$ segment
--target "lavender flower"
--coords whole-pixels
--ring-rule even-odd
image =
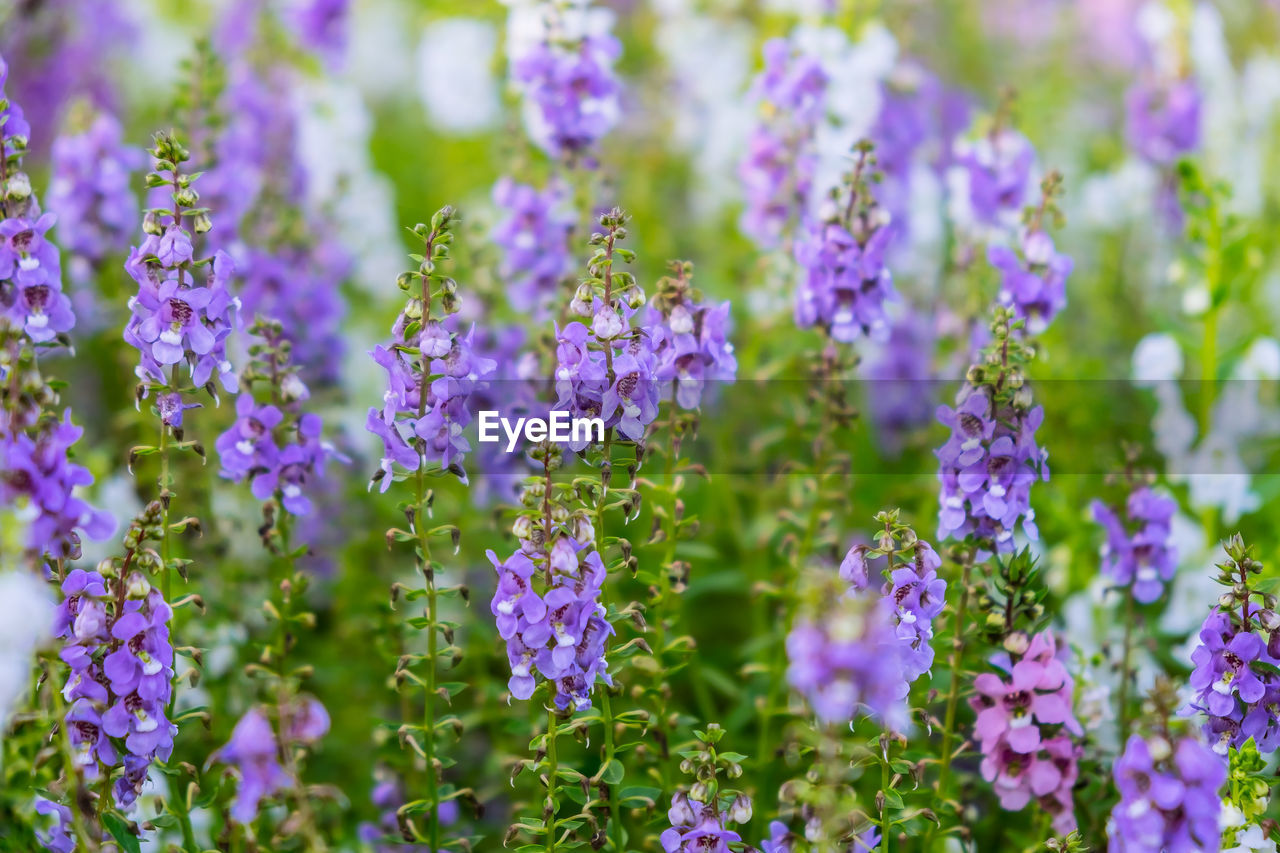
[[[902,702],[903,662],[895,625],[888,609],[864,594],[842,595],[830,591],[818,597],[810,613],[800,616],[786,638],[787,678],[791,686],[803,696],[822,723],[845,723],[854,720],[860,709],[890,728],[900,728],[906,724],[905,707]]]
[[[256,817],[261,800],[287,787],[288,777],[279,760],[279,747],[271,723],[263,709],[255,706],[246,712],[237,723],[227,744],[210,758],[234,767],[240,779],[235,801],[231,810],[232,818],[242,824],[249,824]]]
[[[869,413],[876,427],[880,443],[886,450],[896,453],[901,450],[905,435],[931,422],[934,408],[924,392],[934,375],[932,361],[936,340],[928,320],[918,313],[910,310],[891,321],[888,336],[877,353],[868,358],[866,370],[870,396]]]
[[[1032,171],[1036,157],[1034,148],[1026,137],[1012,128],[1000,127],[998,122],[989,134],[970,141],[960,140],[955,145],[955,166],[951,173],[958,184],[957,200],[976,224],[989,227],[1008,228],[1016,224],[1031,191]]]
[[[119,123],[110,113],[100,112],[79,119],[80,129],[60,136],[53,144],[49,205],[59,216],[58,231],[61,242],[72,255],[72,278],[81,285],[87,283],[96,267],[125,244],[138,218],[138,203],[130,188],[132,174],[143,162],[143,152],[124,144]]]
[[[432,853],[427,845],[405,844],[397,811],[407,802],[399,779],[387,772],[380,772],[374,776],[376,782],[371,795],[372,804],[382,811],[377,823],[362,822],[357,830],[360,840],[373,846],[374,853]],[[461,813],[456,798],[440,802],[438,818],[440,825],[447,826],[456,823]]]
[[[573,161],[585,157],[618,121],[620,85],[612,68],[621,52],[621,43],[608,32],[608,13],[599,14],[584,3],[579,9],[566,8],[555,2],[542,2],[524,10],[525,18],[518,20],[513,9],[512,31],[527,27],[531,32],[512,36],[511,78],[523,96],[525,126],[534,142],[549,155]]]
[[[1056,252],[1052,238],[1043,231],[1025,228],[1020,236],[1021,257],[1008,247],[995,245],[988,248],[988,260],[1001,274],[1000,303],[1014,309],[1017,316],[1026,320],[1031,333],[1041,333],[1066,304],[1065,283],[1074,266],[1070,257]]]
[[[36,814],[47,816],[53,815],[56,821],[49,830],[37,833],[37,838],[47,851],[54,853],[73,853],[77,845],[72,833],[72,814],[70,808],[42,797],[37,797],[34,806]]]
[[[1171,523],[1177,504],[1170,498],[1158,495],[1144,486],[1135,489],[1127,499],[1124,520],[1113,508],[1097,500],[1092,505],[1094,520],[1105,528],[1107,539],[1102,548],[1102,571],[1120,587],[1131,588],[1135,601],[1149,604],[1159,599],[1166,583],[1172,580],[1177,568],[1177,553],[1172,541]]]
[[[814,133],[823,114],[828,78],[818,59],[800,54],[786,39],[772,39],[763,46],[764,68],[753,84],[750,96],[759,104],[762,117],[752,130],[746,155],[738,167],[747,203],[739,224],[743,232],[766,249],[778,245],[789,223],[806,205],[816,167],[816,156],[812,149]]]
[[[505,291],[513,307],[519,312],[533,312],[539,320],[547,315],[571,269],[568,239],[574,227],[574,218],[567,204],[567,192],[563,186],[553,182],[541,191],[530,185],[520,184],[509,178],[502,178],[493,188],[493,203],[505,215],[490,235],[502,252],[499,273],[505,284]]]
[[[1189,78],[1158,82],[1143,81],[1135,84],[1126,95],[1126,132],[1129,145],[1141,158],[1158,167],[1171,167],[1179,159],[1197,148],[1200,141],[1201,95],[1195,81]]]
[[[827,332],[834,340],[849,343],[861,335],[884,341],[890,333],[884,303],[896,298],[891,275],[885,264],[885,253],[892,235],[886,214],[869,195],[870,144],[863,143],[848,182],[847,200],[835,192],[822,219],[807,222],[795,245],[795,257],[802,271],[795,304],[795,320],[799,327],[817,326]]]
[[[351,0],[305,0],[293,6],[290,22],[300,43],[321,57],[331,69],[341,66],[347,43]]]
[[[733,345],[727,341],[730,307],[727,301],[711,307],[701,303],[701,295],[691,285],[692,265],[685,262],[673,262],[672,267],[677,275],[661,279],[646,331],[656,360],[654,379],[660,382],[670,382],[675,401],[682,409],[698,409],[707,381],[731,381],[736,374],[737,366]]]
[[[1237,534],[1225,543],[1228,560],[1220,565],[1218,582],[1229,589],[1207,615],[1199,635],[1199,643],[1192,654],[1193,669],[1188,683],[1194,693],[1183,714],[1205,713],[1204,732],[1214,751],[1225,756],[1230,747],[1240,748],[1250,737],[1256,741],[1259,752],[1266,754],[1280,748],[1280,677],[1275,672],[1280,663],[1280,619],[1270,607],[1256,606],[1252,599],[1260,596],[1266,604],[1268,599],[1252,588],[1250,576],[1261,573],[1262,567]]]
[[[138,285],[138,294],[130,301],[131,313],[123,338],[140,352],[140,364],[136,371],[140,381],[140,398],[150,390],[176,391],[177,373],[165,374],[168,367],[186,363],[195,387],[206,386],[216,372],[225,390],[236,392],[239,382],[226,356],[226,339],[239,325],[239,302],[227,289],[234,267],[229,255],[219,250],[212,259],[196,259],[193,236],[207,232],[211,226],[208,214],[195,206],[200,198],[192,188],[195,178],[182,172],[179,165],[190,158],[186,150],[172,137],[159,133],[152,151],[158,170],[147,179],[152,186],[170,186],[172,207],[151,209],[144,219],[145,240],[132,250],[125,269]],[[206,286],[198,286],[196,273],[207,268]]]
[[[1073,682],[1059,658],[1054,637],[1046,632],[1032,637],[1017,660],[999,654],[994,662],[1008,673],[1007,677],[983,672],[973,681],[977,694],[969,702],[978,713],[975,729],[983,757],[981,767],[983,778],[992,783],[1003,808],[1018,812],[1034,798],[1042,809],[1053,815],[1054,832],[1065,834],[1076,827],[1071,792],[1077,777],[1080,748],[1068,735],[1082,736],[1083,731],[1072,712]]]
[[[1147,739],[1135,734],[1129,737],[1123,753],[1114,765],[1114,779],[1121,798],[1113,809],[1109,853],[1141,853],[1158,850],[1174,853],[1217,853],[1222,835],[1218,820],[1222,809],[1219,790],[1227,778],[1227,767],[1223,758],[1194,737],[1182,737],[1174,744],[1160,734]]]
[[[660,839],[664,853],[729,853],[729,844],[742,842],[739,833],[726,827],[731,818],[729,813],[721,810],[716,803],[704,803],[691,799],[682,791],[673,795],[668,814],[671,827],[662,833]],[[743,798],[747,804],[742,807],[745,814],[744,822],[750,819],[750,801]]]

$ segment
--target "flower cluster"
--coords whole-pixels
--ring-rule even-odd
[[[591,243],[596,248],[588,265],[588,278],[579,286],[570,308],[577,314],[590,317],[590,328],[577,320],[557,329],[555,387],[557,398],[554,408],[577,418],[601,418],[606,429],[615,429],[622,438],[637,442],[643,440],[647,427],[656,419],[660,403],[653,340],[643,327],[632,325],[631,319],[646,297],[630,273],[615,270],[615,255],[629,263],[635,255],[616,244],[626,237],[625,214],[616,208],[599,218],[603,230],[592,234]],[[570,448],[578,452],[590,444],[591,436],[582,435],[568,443]]]
[[[130,188],[132,174],[144,163],[142,151],[124,144],[120,124],[112,114],[86,110],[71,118],[76,131],[65,133],[55,140],[52,150],[52,172],[48,200],[50,208],[57,213],[60,243],[71,253],[71,276],[78,283],[88,281],[99,264],[126,244],[138,219],[138,202]]]
[[[5,97],[4,90],[9,68],[0,56],[0,323],[21,331],[33,343],[47,343],[74,327],[75,319],[69,299],[62,289],[59,249],[45,236],[56,220],[53,214],[43,213],[28,176],[21,168],[30,133],[22,108]]]
[[[646,329],[655,357],[654,379],[660,382],[670,382],[675,402],[682,408],[690,410],[698,408],[707,382],[730,381],[736,376],[737,364],[733,346],[727,339],[730,307],[728,301],[712,306],[703,304],[701,294],[691,286],[692,264],[678,261],[671,265],[676,275],[660,279]]]
[[[766,42],[763,48],[764,67],[752,86],[751,95],[762,112],[747,141],[747,151],[738,168],[747,204],[740,221],[742,231],[762,246],[769,248],[778,245],[788,225],[807,203],[817,163],[811,143],[823,113],[829,79],[819,60],[799,52],[788,40],[778,38]]]
[[[1264,755],[1280,747],[1280,647],[1280,619],[1274,609],[1274,598],[1253,589],[1251,576],[1260,574],[1263,568],[1237,533],[1224,544],[1228,559],[1218,565],[1220,573],[1216,581],[1228,589],[1205,619],[1199,635],[1199,643],[1191,655],[1194,668],[1188,682],[1194,694],[1184,713],[1205,713],[1204,732],[1215,752],[1226,756],[1230,747],[1239,748],[1252,737]]]
[[[1041,203],[1033,210],[1028,210],[1025,216],[1026,223],[1018,234],[1019,251],[1004,245],[995,244],[988,247],[988,261],[1001,274],[1001,284],[998,296],[999,303],[1014,310],[1014,315],[1023,320],[1031,333],[1042,333],[1066,304],[1066,281],[1073,269],[1073,259],[1056,251],[1054,243],[1045,228],[1045,219],[1050,218],[1060,222],[1062,217],[1055,200],[1062,192],[1062,180],[1060,172],[1052,171],[1042,182]]]
[[[596,679],[612,684],[605,659],[606,642],[614,632],[598,599],[607,571],[594,545],[594,529],[585,515],[579,513],[569,522],[557,525],[548,520],[539,528],[528,514],[517,519],[515,531],[521,542],[520,549],[502,562],[493,551],[486,552],[499,578],[491,604],[500,637],[505,640],[512,674],[508,686],[513,697],[524,701],[532,696],[540,676],[553,685],[556,708],[588,708]]]
[[[328,713],[317,699],[302,695],[281,709],[280,734],[278,739],[266,708],[253,706],[238,721],[227,744],[213,754],[210,758],[235,768],[240,780],[231,813],[232,818],[242,824],[249,824],[257,815],[261,800],[297,784],[290,770],[291,762],[287,757],[297,745],[313,745],[328,732],[330,722]],[[281,756],[286,756],[287,764],[281,764]]]
[[[848,343],[863,335],[882,342],[888,337],[889,327],[885,309],[886,302],[896,298],[891,274],[885,265],[885,257],[892,235],[887,212],[870,196],[871,145],[861,142],[855,166],[843,191],[834,192],[821,217],[807,222],[795,245],[794,255],[802,270],[795,305],[795,320],[799,327],[820,327],[836,341]]]
[[[291,345],[285,337],[280,322],[259,320],[250,331],[261,340],[250,348],[251,363],[242,376],[244,387],[236,401],[236,421],[215,441],[223,476],[236,482],[250,478],[253,496],[263,502],[277,497],[286,511],[301,516],[311,511],[311,500],[305,493],[309,482],[323,475],[325,464],[337,454],[332,445],[322,439],[322,422],[318,414],[301,412],[301,403],[308,399],[309,392],[291,361]],[[269,393],[269,402],[258,402],[252,391],[256,386],[265,386]]]
[[[620,42],[609,32],[610,16],[607,11],[594,9],[582,2],[577,8],[554,2],[541,2],[524,7],[516,6],[512,11],[511,77],[524,99],[524,118],[527,131],[535,143],[553,157],[575,160],[585,157],[619,120],[621,87],[612,67],[622,51]]]
[[[572,263],[569,251],[569,237],[574,227],[574,216],[568,207],[565,187],[554,182],[540,191],[534,186],[518,183],[510,178],[502,178],[494,187],[492,197],[496,208],[504,214],[490,237],[502,252],[499,271],[512,307],[521,312],[533,312],[540,319],[555,305],[562,285],[571,270]]]
[[[901,728],[906,722],[902,685],[903,681],[902,643],[898,638],[898,626],[888,607],[864,593],[848,595],[832,588],[828,578],[816,584],[812,607],[798,618],[786,637],[787,681],[805,699],[820,721],[830,724],[852,722],[861,708],[889,728]]]
[[[670,827],[661,833],[660,842],[665,853],[728,853],[730,844],[742,844],[741,834],[729,828],[729,824],[746,824],[752,819],[753,807],[751,798],[738,791],[724,788],[718,777],[722,774],[732,779],[743,772],[739,761],[746,757],[735,753],[719,752],[716,747],[726,733],[719,724],[713,723],[694,733],[700,742],[696,748],[683,752],[682,770],[693,775],[697,780],[688,792],[679,789],[672,795],[668,815]]]
[[[172,689],[174,654],[169,628],[172,611],[159,590],[141,573],[160,561],[144,544],[161,536],[162,512],[159,501],[150,503],[131,525],[123,541],[127,556],[107,561],[102,571],[71,570],[61,584],[64,598],[56,614],[54,631],[63,642],[60,656],[71,672],[61,692],[69,705],[66,723],[77,761],[86,778],[93,779],[122,763],[123,773],[116,779],[112,790],[118,807],[128,809],[142,790],[154,759],[168,760],[177,728],[166,716]]]
[[[376,346],[370,356],[386,371],[388,382],[381,409],[369,408],[365,428],[382,440],[384,450],[378,472],[373,479],[384,493],[391,485],[396,465],[408,471],[417,471],[420,465],[436,465],[466,481],[463,459],[470,445],[463,433],[472,418],[472,396],[492,373],[496,364],[474,351],[475,328],[461,334],[452,315],[459,309],[455,282],[436,272],[438,263],[447,258],[456,217],[451,207],[437,212],[430,226],[419,224],[414,230],[427,247],[419,269],[400,276],[400,287],[410,294],[392,329],[394,340],[387,346]],[[444,318],[431,316],[432,303],[438,299],[443,306]]]
[[[1196,149],[1200,141],[1201,94],[1194,79],[1185,78],[1160,82],[1142,81],[1132,87],[1126,97],[1126,135],[1131,149],[1149,163],[1158,167],[1168,167],[1174,165],[1178,159]]]
[[[1171,524],[1177,505],[1171,498],[1157,494],[1146,485],[1132,490],[1126,501],[1123,519],[1115,509],[1100,501],[1093,501],[1092,510],[1094,519],[1106,531],[1106,541],[1101,550],[1102,571],[1119,586],[1131,590],[1135,601],[1148,604],[1159,599],[1166,583],[1172,580],[1177,568],[1177,552],[1172,542]]]
[[[1147,738],[1135,734],[1130,736],[1114,768],[1114,778],[1120,797],[1112,812],[1113,825],[1109,853],[1141,853],[1158,850],[1176,853],[1215,853],[1219,848],[1221,833],[1219,819],[1222,809],[1218,791],[1228,776],[1225,760],[1194,736],[1182,736],[1173,743],[1161,733]]]
[[[361,841],[372,845],[374,853],[431,853],[430,848],[424,845],[406,844],[397,811],[407,802],[402,786],[397,778],[391,773],[379,771],[375,778],[375,783],[371,795],[372,804],[381,810],[381,816],[377,824],[368,822],[360,824],[358,832]],[[439,813],[439,822],[443,827],[456,823],[461,813],[456,798],[440,802]]]
[[[973,681],[977,694],[969,701],[977,713],[975,732],[982,754],[981,771],[984,779],[992,783],[1003,808],[1018,812],[1033,799],[1052,816],[1055,831],[1064,834],[1076,826],[1071,791],[1077,777],[1080,748],[1070,737],[1084,734],[1072,711],[1073,681],[1059,657],[1054,637],[1046,631],[1028,639],[1024,634],[1014,634],[1006,645],[1021,653],[1016,658],[1001,654],[995,662],[1006,674],[981,673]]]
[[[956,140],[954,152],[954,166],[951,171],[952,182],[957,185],[956,199],[976,225],[999,229],[1011,227],[1017,224],[1032,188],[1032,173],[1036,159],[1035,149],[1026,137],[1014,129],[1002,126],[999,116],[989,133],[973,140]]]
[[[212,227],[207,210],[195,206],[200,199],[192,186],[198,176],[181,171],[190,154],[172,135],[158,134],[150,154],[155,158],[155,170],[147,176],[149,187],[169,186],[171,207],[149,209],[143,221],[144,241],[132,250],[124,268],[138,285],[138,292],[130,301],[131,315],[124,332],[125,341],[139,350],[139,397],[156,388],[162,395],[179,392],[177,366],[184,363],[189,367],[193,386],[212,388],[210,381],[215,372],[226,391],[235,392],[239,383],[226,354],[227,337],[239,326],[239,301],[228,288],[235,268],[229,255],[219,250],[214,257],[197,259],[194,239]],[[206,272],[206,285],[198,285],[197,271]]]
[[[1030,501],[1031,485],[1039,479],[1048,479],[1047,453],[1036,444],[1035,432],[1043,419],[1043,408],[1032,405],[1030,387],[1025,384],[1021,366],[1028,352],[1014,335],[1022,325],[1002,309],[992,326],[995,337],[982,364],[974,366],[958,394],[955,408],[939,407],[938,419],[952,431],[947,441],[938,451],[940,491],[939,538],[974,536],[987,547],[1002,551],[1012,550],[1014,529],[1019,525],[1030,539],[1038,536]]]

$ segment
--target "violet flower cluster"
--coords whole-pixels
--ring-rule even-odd
[[[552,181],[542,191],[531,185],[518,183],[510,178],[502,178],[494,187],[492,196],[495,207],[503,214],[501,219],[490,235],[502,254],[498,272],[505,285],[505,292],[513,308],[522,313],[533,312],[536,319],[544,319],[558,300],[561,288],[571,272],[572,262],[569,250],[569,239],[574,227],[574,215],[568,204],[566,187]]]
[[[540,31],[532,38],[512,43],[511,78],[523,97],[525,126],[532,140],[550,156],[577,162],[586,157],[619,120],[621,86],[612,66],[621,54],[621,44],[607,29],[608,14],[580,3],[581,8],[566,8],[555,2],[540,2],[530,12],[537,18],[529,23]]]
[[[239,325],[239,300],[231,294],[230,281],[235,271],[231,256],[220,250],[211,258],[196,258],[195,238],[213,227],[206,209],[196,207],[200,197],[193,188],[197,176],[180,170],[190,155],[173,136],[158,134],[152,152],[156,170],[147,177],[150,186],[168,186],[171,206],[149,209],[143,221],[144,241],[132,250],[124,268],[138,285],[138,294],[129,301],[132,313],[124,332],[124,340],[139,351],[139,397],[154,389],[163,396],[179,393],[178,367],[187,365],[193,385],[214,391],[210,381],[215,374],[227,392],[238,391],[238,379],[227,356],[227,338]],[[167,414],[161,413],[166,426],[180,428],[183,406],[170,400]]]
[[[601,418],[606,429],[615,429],[622,438],[639,443],[659,412],[659,388],[653,338],[644,328],[631,322],[646,297],[629,273],[614,270],[614,257],[631,260],[632,254],[615,245],[625,237],[625,214],[616,208],[600,218],[603,231],[593,235],[592,244],[597,248],[589,264],[589,279],[581,284],[570,306],[573,312],[590,318],[590,327],[576,320],[556,329],[555,410],[568,412],[574,418]],[[573,451],[580,451],[590,444],[592,436],[581,434],[567,444]]]
[[[20,331],[33,343],[43,344],[70,330],[76,323],[70,300],[62,289],[60,253],[46,235],[55,222],[54,214],[42,213],[29,177],[22,169],[22,157],[27,148],[31,129],[20,106],[7,100],[4,91],[9,71],[4,59],[0,56],[0,324]]]
[[[1094,519],[1106,531],[1106,541],[1101,550],[1101,570],[1120,587],[1130,591],[1139,603],[1152,603],[1159,599],[1176,572],[1178,555],[1172,540],[1172,522],[1177,506],[1173,499],[1156,493],[1148,486],[1140,486],[1130,493],[1126,501],[1123,519],[1116,509],[1100,501],[1093,501],[1092,510]]]
[[[307,515],[311,509],[311,501],[306,493],[311,482],[323,475],[326,463],[332,458],[340,458],[333,446],[322,438],[323,424],[319,415],[302,411],[301,404],[311,396],[290,359],[291,346],[285,338],[281,324],[273,321],[260,320],[252,330],[262,341],[251,349],[253,360],[242,377],[245,387],[236,400],[236,420],[217,440],[215,446],[220,459],[222,476],[237,482],[250,479],[253,496],[261,502],[278,498],[285,510],[296,516]],[[253,393],[254,386],[266,386],[269,400],[259,402]]]
[[[976,695],[969,700],[977,715],[975,734],[982,754],[981,771],[983,778],[992,783],[1003,809],[1019,811],[1033,800],[1053,818],[1054,831],[1063,835],[1075,828],[1074,807],[1071,792],[1077,778],[1081,747],[1071,738],[1083,736],[1083,730],[1072,712],[1073,682],[1064,665],[1052,633],[1044,632],[1027,639],[1025,635],[1013,635],[1022,640],[1024,651],[1014,658],[1002,653],[992,660],[1005,674],[981,673],[974,680]]]
[[[1172,853],[1216,853],[1220,848],[1222,802],[1218,792],[1227,779],[1226,761],[1194,736],[1182,736],[1173,743],[1160,733],[1147,739],[1135,734],[1130,736],[1114,767],[1114,777],[1119,799],[1111,813],[1109,853],[1146,853],[1151,850]]]
[[[473,419],[474,395],[493,374],[496,362],[477,353],[474,326],[462,333],[454,316],[459,304],[456,283],[436,272],[438,262],[447,257],[456,216],[451,207],[437,212],[430,226],[419,224],[414,231],[427,247],[419,269],[401,274],[400,287],[411,294],[392,327],[392,343],[376,346],[370,355],[388,374],[382,409],[369,408],[365,428],[383,441],[383,452],[379,469],[371,483],[380,482],[380,491],[387,492],[398,466],[405,471],[417,471],[420,465],[433,465],[467,482],[463,461],[471,447],[463,432]],[[431,307],[438,299],[444,310],[444,317],[431,316]]]
[[[1155,81],[1151,80],[1139,81],[1130,89],[1125,99],[1126,115],[1126,136],[1131,149],[1146,161],[1157,167],[1166,168],[1173,166],[1178,159],[1194,151],[1200,144],[1201,95],[1195,80],[1188,78]]]
[[[1036,224],[1020,229],[1018,239],[1020,252],[1003,245],[990,245],[987,254],[989,263],[1001,273],[1001,284],[998,298],[1001,304],[1013,308],[1017,317],[1025,320],[1029,331],[1034,334],[1042,333],[1067,303],[1066,281],[1075,265],[1070,257],[1056,251],[1052,238]]]
[[[958,140],[955,144],[953,174],[958,185],[958,196],[976,225],[998,229],[1008,229],[1017,226],[1032,189],[1032,173],[1036,159],[1035,149],[1026,137],[1012,128],[1003,127],[998,120],[989,133],[973,140]]]
[[[296,780],[290,772],[291,763],[282,763],[281,758],[297,747],[313,745],[328,732],[330,724],[328,713],[318,700],[308,696],[300,696],[279,711],[285,717],[281,722],[279,739],[266,709],[260,706],[251,707],[235,725],[230,740],[210,758],[234,768],[239,779],[235,800],[231,808],[231,817],[240,824],[248,824],[256,818],[262,800],[296,785]]]
[[[803,328],[817,326],[837,341],[849,344],[860,336],[882,341],[889,336],[889,325],[885,310],[886,303],[896,298],[892,277],[884,259],[892,237],[887,210],[879,207],[869,191],[870,145],[865,143],[860,146],[857,162],[845,188],[839,193],[834,193],[822,216],[806,222],[795,243],[794,256],[801,269],[794,311],[796,324]]]
[[[662,279],[653,305],[649,309],[646,330],[655,358],[654,380],[670,384],[675,403],[683,409],[692,410],[699,407],[708,382],[727,382],[735,379],[737,367],[733,344],[727,340],[730,317],[729,301],[709,306],[702,303],[701,296],[690,284],[692,265],[676,261],[673,265],[677,275]]]
[[[491,551],[487,552],[498,579],[490,610],[495,617],[499,636],[506,642],[511,674],[508,684],[511,695],[524,701],[531,697],[540,679],[552,684],[556,708],[580,710],[589,706],[596,679],[612,685],[605,658],[607,640],[615,632],[599,599],[607,572],[594,543],[594,529],[585,515],[578,514],[569,522],[538,525],[528,515],[518,518],[515,529],[521,547],[503,562]]]
[[[59,654],[70,670],[62,693],[69,706],[66,717],[67,730],[80,771],[91,780],[120,766],[124,769],[111,788],[118,808],[129,809],[143,789],[153,761],[169,759],[177,728],[166,716],[172,692],[174,653],[168,626],[173,613],[160,592],[136,569],[123,578],[75,568],[62,581],[63,600],[56,613],[55,633],[64,642]],[[136,566],[148,563],[145,540],[154,536],[162,518],[159,502],[152,502],[134,522],[123,541]]]
[[[78,283],[88,282],[97,266],[127,243],[139,216],[138,202],[131,188],[132,175],[144,163],[143,152],[124,143],[120,124],[111,113],[86,111],[83,117],[72,119],[80,125],[74,132],[65,133],[54,141],[52,152],[52,174],[48,200],[50,208],[58,214],[58,238],[71,255],[71,276]]]
[[[974,537],[1001,552],[1013,549],[1013,533],[1018,526],[1031,540],[1039,537],[1030,503],[1031,486],[1038,480],[1048,478],[1047,453],[1036,444],[1035,431],[1043,420],[1043,409],[1021,396],[1003,401],[993,386],[966,382],[958,394],[955,408],[939,407],[938,419],[952,431],[947,441],[938,451],[940,491],[939,538]]]
[[[1184,715],[1205,714],[1204,735],[1215,752],[1225,756],[1231,747],[1240,748],[1252,737],[1262,755],[1268,754],[1280,747],[1280,646],[1280,618],[1274,610],[1274,598],[1254,590],[1252,576],[1261,573],[1263,568],[1237,534],[1225,543],[1228,559],[1219,565],[1218,583],[1228,588],[1205,618],[1192,658],[1193,668],[1189,681],[1193,694],[1183,711]]]
[[[798,618],[786,638],[787,682],[804,698],[819,720],[826,724],[849,723],[863,710],[888,728],[901,729],[907,722],[902,688],[903,678],[902,642],[898,639],[898,627],[888,607],[865,593],[844,595],[829,590],[811,610]]]
[[[759,105],[761,117],[754,126],[747,143],[747,152],[738,167],[747,205],[740,219],[741,230],[764,248],[773,248],[779,244],[788,226],[803,209],[809,197],[817,161],[812,145],[816,129],[823,116],[829,78],[818,59],[801,53],[787,39],[775,38],[763,46],[764,67],[752,85],[750,95]]]

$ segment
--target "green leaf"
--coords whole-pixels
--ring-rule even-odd
[[[137,837],[129,832],[127,823],[114,814],[107,812],[102,817],[103,824],[113,838],[126,853],[141,853],[140,843]]]
[[[618,785],[623,779],[625,774],[625,770],[621,762],[614,757],[603,767],[599,775],[601,780],[607,784],[612,785]]]

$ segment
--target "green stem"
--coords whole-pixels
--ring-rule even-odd
[[[618,853],[624,853],[623,828],[621,820],[619,803],[616,790],[617,785],[608,784],[608,796],[610,816],[610,826],[609,833],[614,850]],[[615,754],[614,720],[611,708],[611,699],[607,689],[601,690],[603,719],[605,731],[605,764],[608,768],[614,760]]]
[[[964,647],[964,637],[963,630],[969,601],[971,566],[966,558],[962,574],[962,586],[960,602],[956,610],[953,625],[952,651],[949,664],[950,672],[950,685],[944,717],[941,753],[941,767],[938,788],[940,798],[945,800],[949,794],[949,784],[953,757],[952,753],[961,679],[960,670]]]
[[[557,726],[556,711],[552,708],[548,708],[548,718],[546,740],[546,749],[548,772],[547,790],[546,823],[545,848],[548,853],[554,853],[556,846],[556,809],[555,794],[557,786],[558,762],[556,748]]]
[[[891,781],[890,774],[890,765],[887,752],[889,742],[886,734],[884,742],[885,746],[880,755],[881,775],[881,789],[880,816],[881,838],[880,845],[883,853],[890,853],[891,845],[891,837],[890,833],[891,825],[887,801],[887,794],[890,788]]]

